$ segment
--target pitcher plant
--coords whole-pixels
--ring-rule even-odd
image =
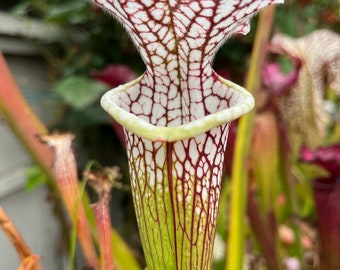
[[[213,248],[221,185],[222,168],[227,142],[229,123],[252,109],[254,105],[254,99],[245,89],[219,76],[212,68],[212,61],[219,47],[233,34],[245,34],[250,30],[249,21],[252,16],[261,9],[271,4],[284,2],[281,0],[159,0],[91,0],[96,4],[116,17],[130,35],[146,66],[146,72],[135,80],[107,92],[102,99],[102,107],[119,123],[124,127],[126,144],[134,203],[142,243],[148,269],[211,269]]]

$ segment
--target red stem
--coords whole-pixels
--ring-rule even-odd
[[[318,222],[317,222],[320,241],[321,248],[320,253],[321,264],[320,267],[321,270],[336,270],[340,269],[340,228],[340,177],[337,178],[326,178],[316,179],[312,182],[314,193],[314,197],[317,217]]]
[[[0,226],[4,231],[7,236],[10,240],[15,248],[18,254],[19,258],[23,261],[27,258],[31,256],[37,257],[38,256],[34,255],[24,240],[21,235],[17,230],[11,220],[3,209],[0,206]],[[41,268],[37,260],[31,264],[31,268],[29,269],[36,270],[41,270]]]
[[[46,128],[32,110],[30,106],[22,95],[17,85],[14,80],[3,56],[0,51],[0,109],[3,113],[8,123],[18,137],[31,155],[47,175],[51,176],[51,172],[50,168],[52,164],[53,156],[53,152],[45,145],[40,142],[37,135],[42,135],[48,132]]]
[[[102,262],[102,269],[109,270],[114,270],[113,252],[111,232],[111,223],[109,207],[107,202],[101,199],[100,201],[92,205],[92,209],[93,209],[96,221],[98,233],[100,250]]]
[[[33,111],[30,106],[22,95],[20,90],[12,76],[10,71],[2,54],[0,52],[0,109],[3,113],[8,123],[18,137],[36,162],[42,169],[49,179],[61,180],[57,176],[53,175],[51,168],[53,163],[54,155],[52,150],[45,144],[41,143],[39,137],[48,133],[48,130]],[[69,183],[58,183],[61,194],[69,214],[73,217],[77,215],[78,238],[82,247],[88,263],[98,270],[98,263],[96,254],[93,245],[90,232],[83,207],[76,208],[76,202],[78,202],[78,189],[77,176]],[[52,180],[48,183],[53,186],[55,185]]]
[[[99,265],[97,255],[92,241],[91,232],[85,213],[84,207],[81,201],[81,197],[79,194],[77,168],[75,157],[71,147],[73,138],[73,134],[54,134],[50,135],[42,136],[42,140],[54,149],[55,153],[55,160],[53,168],[54,177],[58,185],[60,192],[62,198],[74,225],[77,225],[77,235],[87,263],[90,266],[94,269],[99,269]]]
[[[272,222],[267,222],[271,224],[264,223],[259,213],[258,208],[255,202],[254,198],[254,194],[250,191],[248,193],[247,207],[247,211],[251,226],[251,227],[254,232],[256,236],[264,256],[268,266],[268,269],[275,270],[281,269],[280,268],[276,251],[276,246],[275,239],[278,237],[274,233]],[[268,218],[272,221],[270,217]]]

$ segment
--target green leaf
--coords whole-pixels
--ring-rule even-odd
[[[80,76],[71,76],[62,80],[56,85],[55,90],[64,100],[67,104],[74,108],[78,110],[82,110],[92,104],[108,89],[107,85],[96,81],[86,77]]]
[[[44,17],[46,21],[51,22],[63,24],[73,24],[82,23],[88,20],[87,12],[89,8],[85,1],[64,1],[64,3],[54,3],[49,5],[45,12]]]
[[[112,229],[112,234],[113,250],[115,263],[118,270],[140,270],[141,268],[132,253],[130,249],[125,242],[117,232],[115,229]]]
[[[47,178],[43,171],[37,166],[31,166],[33,167],[29,167],[26,171],[27,182],[26,183],[26,189],[30,191],[32,191],[36,189],[38,187],[47,182]]]
[[[16,5],[10,10],[10,13],[16,16],[25,16],[31,4],[30,2],[26,1],[22,2],[20,2]]]

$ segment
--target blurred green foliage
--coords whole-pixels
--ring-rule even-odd
[[[107,90],[107,85],[90,79],[84,76],[78,76],[72,75],[63,80],[59,81],[54,90],[61,95],[64,99],[65,103],[73,107],[78,110],[84,109],[92,104],[94,100],[98,100],[103,93]],[[86,91],[86,95],[82,94]]]
[[[93,6],[88,2],[80,0],[58,0],[54,1],[32,0],[25,0],[13,9],[13,13],[20,16],[28,16],[40,19],[46,22],[57,24],[69,31],[71,35],[71,40],[63,40],[63,51],[58,56],[63,60],[57,73],[60,76],[68,76],[75,73],[80,74],[90,74],[91,70],[101,68],[110,63],[129,63],[135,70],[143,72],[143,64],[137,54],[136,50],[121,25],[108,14]]]

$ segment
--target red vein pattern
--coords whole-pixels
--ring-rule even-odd
[[[203,117],[229,107],[230,92],[227,87],[220,82],[219,78],[211,67],[212,59],[218,48],[228,36],[238,33],[246,34],[249,30],[249,18],[260,9],[278,0],[232,0],[203,0],[199,1],[185,0],[180,1],[166,0],[140,0],[134,1],[92,0],[98,5],[110,12],[121,22],[131,36],[139,51],[146,65],[146,71],[139,82],[130,88],[128,92],[120,93],[119,104],[121,108],[154,125],[170,127],[180,125]]]
[[[153,142],[139,137],[133,133],[127,132],[127,143],[128,153],[136,213],[139,221],[139,227],[142,232],[147,232],[141,234],[143,246],[147,261],[148,269],[210,269],[221,184],[221,175],[228,130],[228,123],[196,137],[176,142]]]
[[[130,34],[146,65],[146,72],[138,79],[111,91],[103,97],[102,106],[125,127],[128,157],[135,208],[148,269],[200,269],[211,269],[212,255],[221,185],[221,174],[228,133],[229,121],[240,115],[251,109],[251,104],[245,109],[238,107],[246,94],[232,84],[225,81],[214,72],[211,66],[213,57],[219,47],[227,37],[236,33],[246,34],[249,30],[249,20],[252,15],[267,5],[282,2],[282,0],[165,0],[139,0],[133,1],[91,0],[114,15],[123,25]],[[179,131],[184,133],[183,140],[171,139],[161,136],[162,127],[166,128],[168,133],[176,138],[177,127],[185,127]],[[192,136],[186,124],[196,122],[195,129],[203,130]],[[215,125],[210,129],[204,128],[207,124],[206,117],[215,116]],[[236,116],[219,119],[221,111],[227,111]],[[149,128],[150,133],[143,132]]]

